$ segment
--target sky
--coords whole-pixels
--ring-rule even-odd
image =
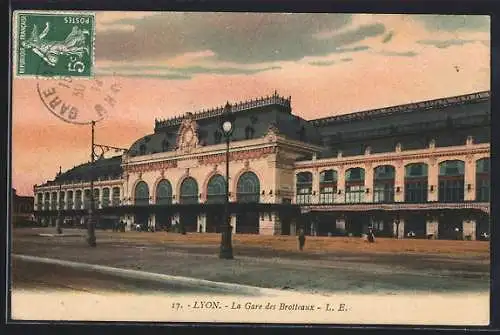
[[[280,95],[292,98],[292,113],[307,119],[312,119],[425,100],[490,90],[490,21],[488,16],[450,15],[247,13],[97,12],[95,39],[95,76],[105,82],[112,80],[120,86],[115,105],[95,127],[96,143],[128,148],[136,139],[153,132],[155,118],[167,118],[204,109],[272,94],[276,90]],[[53,179],[60,168],[64,171],[90,160],[91,126],[70,124],[62,121],[47,110],[37,95],[37,79],[14,78],[12,88],[12,185],[20,195],[33,195],[33,186]]]

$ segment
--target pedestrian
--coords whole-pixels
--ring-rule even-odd
[[[372,243],[375,242],[375,234],[374,236],[373,228],[370,227],[368,233],[368,237],[367,235],[368,242]]]
[[[305,233],[303,228],[302,227],[299,231],[298,239],[299,243],[299,250],[302,251],[304,247],[305,243]]]

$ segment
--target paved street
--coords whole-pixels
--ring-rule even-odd
[[[353,252],[286,252],[235,244],[235,260],[219,260],[217,244],[189,244],[148,242],[144,239],[140,241],[127,239],[127,234],[115,234],[111,232],[97,231],[98,246],[94,250],[85,244],[84,231],[71,231],[71,236],[59,237],[39,236],[40,230],[19,229],[14,231],[12,253],[60,259],[186,277],[311,293],[330,293],[339,292],[366,293],[425,292],[447,293],[462,292],[487,292],[489,288],[489,255],[469,255],[465,253],[457,255],[401,254],[376,254]],[[93,274],[76,272],[55,266],[28,265],[21,262],[14,262],[13,267],[13,287],[48,287],[60,289],[70,285],[72,289],[83,290],[102,289],[122,292],[131,290],[144,291],[144,283]],[[147,290],[171,290],[162,285],[145,289]],[[45,228],[44,233],[52,231]]]

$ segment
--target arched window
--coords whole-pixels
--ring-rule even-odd
[[[312,202],[312,191],[313,177],[311,172],[301,172],[296,175],[296,204],[306,204]]]
[[[185,178],[181,185],[180,196],[180,203],[183,204],[189,204],[198,203],[198,185],[195,179],[191,177]]]
[[[405,202],[409,202],[418,203],[427,202],[428,196],[428,165],[424,163],[412,163],[405,166]]]
[[[136,185],[134,193],[134,204],[139,206],[144,205],[149,205],[149,188],[145,181],[141,181]]]
[[[490,202],[490,158],[484,158],[476,161],[476,201]]]
[[[259,202],[260,198],[260,183],[258,178],[256,174],[250,171],[244,173],[239,177],[237,185],[237,202]]]
[[[81,209],[82,207],[82,192],[81,190],[77,190],[76,192],[75,199],[75,209]]]
[[[57,208],[61,209],[64,209],[65,204],[64,200],[65,196],[65,191],[61,191],[59,194],[59,201],[58,199],[59,207]]]
[[[100,190],[97,188],[95,188],[94,191],[94,200],[95,208],[99,208],[100,202],[99,196],[100,194]]]
[[[155,200],[156,204],[172,204],[172,188],[171,184],[168,180],[164,179],[163,179],[158,183],[156,193],[156,198]]]
[[[320,203],[334,203],[334,196],[337,191],[337,171],[331,169],[329,170],[325,170],[320,173]]]
[[[211,177],[208,183],[207,188],[207,203],[224,203],[226,198],[226,185],[225,178],[221,175],[218,174]]]
[[[40,210],[44,207],[42,207],[43,205],[43,194],[41,193],[37,193],[37,209]]]
[[[53,210],[57,209],[57,192],[52,192],[51,197],[51,209]]]
[[[118,187],[113,187],[112,192],[112,206],[119,206],[120,204],[120,188]]]
[[[364,198],[365,188],[364,186],[365,172],[363,168],[350,168],[345,173],[345,203],[357,203],[364,202]]]
[[[89,189],[86,189],[84,192],[83,206],[85,210],[86,209],[90,208],[90,197],[91,193]]]
[[[45,210],[49,210],[50,208],[50,194],[51,193],[47,192],[45,194],[44,204],[44,208]]]
[[[384,166],[379,166],[374,169],[374,202],[383,203],[394,202],[394,190],[395,172],[395,168],[390,165],[382,165]]]
[[[67,192],[67,209],[73,209],[74,207],[74,202],[73,200],[74,192],[70,190],[70,191]]]
[[[102,203],[102,207],[108,207],[110,203],[110,189],[106,187],[107,188],[103,188]]]
[[[453,160],[449,161],[445,161],[439,164],[439,183],[438,196],[440,202],[460,202],[464,200],[464,171],[465,165],[463,161],[457,160]]]

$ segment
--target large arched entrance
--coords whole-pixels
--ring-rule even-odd
[[[155,204],[160,205],[171,205],[173,196],[171,183],[167,179],[163,179],[157,184],[155,200]],[[169,212],[165,211],[160,211],[162,212],[157,213],[155,220],[155,230],[168,230],[171,225],[172,217]]]
[[[249,171],[242,174],[238,180],[237,185],[237,203],[258,203],[260,199],[260,181],[255,173]],[[236,233],[259,234],[259,213],[254,211],[250,212],[246,211],[243,213],[237,213]]]
[[[149,198],[150,194],[148,185],[144,181],[140,181],[136,186],[134,192],[134,202],[135,206],[149,206]],[[141,226],[141,230],[146,230],[148,226],[148,214],[144,212],[140,213],[141,214],[136,214],[135,218],[135,223]]]
[[[207,204],[221,204],[225,203],[226,195],[226,182],[224,176],[217,174],[211,177],[207,185]],[[220,228],[223,223],[225,213],[220,211],[211,211],[206,213],[206,232],[219,232],[222,230]]]
[[[197,204],[199,197],[199,190],[197,181],[193,177],[188,177],[182,181],[180,192],[180,200],[179,198],[181,204]],[[197,232],[197,219],[198,213],[195,211],[184,211],[186,210],[180,212],[180,225],[184,228],[186,232]]]

